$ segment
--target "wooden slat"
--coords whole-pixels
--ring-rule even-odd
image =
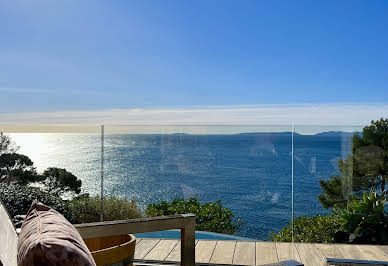
[[[164,261],[177,244],[179,241],[177,240],[168,239],[164,240],[160,240],[157,244],[143,259],[146,260],[151,260]]]
[[[213,240],[199,240],[196,246],[196,263],[209,263],[215,248],[217,241]]]
[[[298,251],[298,253],[301,259],[301,262],[306,266],[323,266],[327,264],[325,259],[314,245],[309,243],[296,243],[295,245]]]
[[[255,242],[251,242],[239,241],[236,244],[233,260],[233,264],[242,265],[255,265]]]
[[[388,258],[382,251],[375,246],[369,245],[357,245],[357,247],[361,252],[365,260],[375,260],[386,261]]]
[[[388,256],[388,245],[377,245],[376,247],[381,250],[384,254],[384,255]]]
[[[165,260],[166,261],[173,261],[175,262],[180,261],[181,257],[181,249],[180,244],[181,246],[181,241],[179,240],[177,244],[170,253]]]
[[[316,243],[315,246],[322,255],[323,257],[328,258],[343,258],[342,254],[339,251],[335,245],[331,244],[322,244]]]
[[[275,263],[279,262],[275,243],[273,242],[256,242],[256,265],[261,265],[266,264]]]
[[[225,264],[232,264],[233,260],[233,257],[236,244],[236,241],[217,241],[213,254],[210,260],[210,263]]]
[[[135,246],[135,259],[143,259],[150,251],[160,240],[161,239],[142,239],[140,243]]]
[[[364,257],[361,253],[361,252],[357,247],[356,245],[344,244],[334,244],[342,255],[344,259],[352,259],[363,260],[364,258]]]
[[[165,260],[165,261],[178,262],[181,260],[181,243],[179,239],[178,243],[170,253],[166,259]],[[198,241],[199,240],[196,240],[196,245]]]
[[[294,244],[290,243],[286,243],[276,242],[276,247],[279,261],[294,260],[295,260],[300,262],[301,261],[297,250],[296,249]]]

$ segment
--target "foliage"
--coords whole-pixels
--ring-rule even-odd
[[[78,194],[81,192],[82,181],[77,178],[76,176],[69,172],[64,169],[52,167],[47,169],[43,172],[44,181],[43,179],[44,188],[46,191],[58,196],[62,195],[67,192]]]
[[[196,198],[192,197],[186,201],[183,199],[175,199],[170,202],[163,201],[160,203],[147,205],[146,214],[149,217],[190,213],[196,214],[196,230],[215,232],[219,233],[232,234],[239,229],[241,224],[240,219],[236,219],[231,210],[222,206],[220,201],[201,204]]]
[[[376,191],[381,195],[386,194],[386,181],[388,178],[388,119],[381,119],[377,121],[372,121],[370,125],[363,128],[362,135],[356,134],[352,137],[352,153],[344,160],[339,160],[338,164],[341,176],[333,176],[328,180],[320,180],[320,185],[324,193],[318,196],[322,205],[326,208],[336,207],[337,208],[346,208],[348,202],[356,199],[358,200],[362,199],[364,191]]]
[[[21,184],[26,184],[30,182],[35,182],[41,180],[41,177],[37,173],[35,167],[33,167],[33,163],[30,158],[24,155],[16,153],[4,153],[0,155],[0,182],[17,182]]]
[[[388,219],[386,211],[385,213],[386,195],[379,195],[373,190],[368,193],[364,191],[362,200],[353,200],[348,203],[345,209],[336,208],[331,215],[317,215],[310,217],[302,216],[294,220],[294,242],[308,242],[323,243],[338,242],[370,244],[388,244]],[[292,228],[290,222],[278,233],[272,233],[270,238],[274,241],[280,241],[291,242],[292,238]]]
[[[10,184],[0,183],[0,198],[4,204],[8,211],[11,217],[15,217],[17,215],[26,215],[32,203],[35,199],[51,207],[60,213],[64,216],[71,222],[75,221],[73,212],[70,207],[68,202],[48,193],[43,192],[39,189],[15,184]]]
[[[335,215],[315,215],[310,217],[304,216],[297,217],[294,221],[294,242],[330,243],[335,241],[335,235],[338,230],[339,225],[337,219]],[[271,233],[270,237],[272,241],[287,242],[292,242],[292,227],[291,222],[288,222],[286,226],[284,226],[280,232],[276,233],[275,232]]]
[[[81,191],[82,181],[80,180],[74,175],[64,169],[52,167],[45,170],[41,176],[37,173],[32,161],[28,156],[16,153],[4,153],[0,155],[0,182],[15,182],[21,185],[26,185],[30,183],[39,182],[43,184],[41,188],[42,190],[50,193],[56,196],[61,196],[68,192],[75,194],[79,194]]]
[[[9,136],[5,134],[2,132],[0,132],[0,155],[4,153],[15,153],[18,149],[14,143]]]
[[[338,217],[341,231],[349,233],[349,241],[355,243],[369,243],[388,244],[388,217],[386,216],[385,209],[386,199],[385,195],[378,196],[373,190],[368,193],[364,191],[362,200],[358,200],[349,202],[346,209],[338,209],[335,211]]]
[[[112,196],[104,199],[104,221],[138,218],[142,217],[142,213],[140,209],[134,201],[130,201],[125,199]],[[95,222],[100,221],[100,211],[101,201],[98,196],[91,197],[87,194],[84,194],[75,198],[71,200],[71,207],[75,215],[76,223],[82,223]]]
[[[336,176],[331,176],[329,180],[320,180],[320,186],[324,193],[324,194],[317,195],[319,199],[324,208],[329,208],[335,206],[343,208],[346,207],[348,200],[344,195],[344,193],[342,193],[342,181],[341,176],[335,175]]]

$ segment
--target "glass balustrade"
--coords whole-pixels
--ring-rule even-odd
[[[3,141],[11,139],[13,145],[7,150],[3,142],[1,168],[2,200],[9,204],[17,196],[7,194],[7,184],[19,184],[12,192],[27,186],[29,190],[39,190],[62,199],[71,214],[73,223],[166,215],[177,213],[195,213],[197,217],[197,239],[250,240],[284,242],[324,242],[371,243],[370,233],[383,238],[373,224],[355,225],[338,220],[347,208],[349,202],[357,202],[352,208],[357,208],[358,204],[384,204],[384,199],[374,199],[371,191],[376,192],[376,197],[386,193],[384,178],[386,159],[385,143],[373,143],[373,136],[366,140],[362,134],[363,126],[266,126],[262,125],[244,126],[176,126],[166,125],[120,126],[53,126],[9,125],[0,127]],[[180,238],[179,231],[168,231],[138,234],[142,238]],[[5,158],[10,153],[25,154],[33,163],[22,161],[22,157]],[[83,182],[78,191],[76,182],[64,182],[63,177],[68,181],[74,176]],[[366,200],[362,203],[362,194],[368,192]],[[17,208],[12,208],[11,214],[18,215]],[[67,169],[61,172],[48,169]],[[104,196],[104,204],[99,200]],[[23,209],[27,203],[23,201]]]
[[[169,208],[179,212],[197,212],[197,230],[202,231],[210,231],[252,239],[269,240],[271,232],[278,231],[291,218],[291,126],[105,126],[105,148],[104,185],[106,195],[115,195],[136,201],[145,215],[174,214]],[[216,218],[227,213],[215,213],[217,201],[233,213],[234,217]],[[150,233],[148,236],[169,237],[175,235],[171,233]],[[220,237],[205,233],[198,233],[198,238],[211,238]],[[182,199],[192,203],[186,203],[185,210],[182,202],[175,199]],[[204,205],[202,212],[198,211],[198,204]],[[224,238],[233,239],[233,237],[223,236]]]

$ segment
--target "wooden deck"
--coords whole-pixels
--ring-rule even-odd
[[[274,263],[281,261],[293,259],[303,263],[308,266],[313,266],[326,265],[325,260],[326,257],[335,258],[350,259],[388,261],[388,246],[366,245],[326,244],[279,243],[271,242],[220,241],[211,240],[196,240],[196,263],[203,264],[219,264],[242,265],[260,265]],[[135,254],[135,265],[140,261],[147,262],[179,262],[180,258],[180,240],[162,239],[137,239]]]

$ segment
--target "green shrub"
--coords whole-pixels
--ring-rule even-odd
[[[304,216],[299,217],[294,220],[294,242],[305,242],[324,243],[328,243],[335,242],[335,234],[339,229],[338,218],[334,215],[315,215],[310,217]],[[292,242],[292,232],[291,221],[286,226],[284,226],[280,232],[276,233],[275,232],[271,233],[270,237],[272,241],[287,242]]]
[[[54,209],[66,217],[69,221],[73,223],[75,219],[73,212],[69,205],[68,201],[63,200],[59,197],[43,192],[37,188],[35,188],[14,184],[10,184],[0,183],[0,197],[2,201],[7,209],[11,217],[13,218],[17,215],[26,215],[32,203],[35,199]]]
[[[319,243],[342,242],[351,243],[374,244],[388,244],[388,218],[385,210],[386,198],[385,194],[378,196],[376,192],[372,190],[368,193],[364,191],[362,200],[354,200],[348,203],[346,209],[338,209],[334,210],[332,215],[317,215],[310,217],[302,216],[294,220],[294,242],[314,242]],[[289,222],[279,233],[272,233],[270,238],[274,241],[280,241],[291,242],[292,236],[291,226]]]
[[[163,201],[160,203],[147,205],[146,214],[149,217],[190,213],[195,214],[196,218],[196,230],[215,232],[219,233],[232,234],[239,229],[240,224],[240,220],[235,217],[230,209],[223,207],[222,206],[220,201],[201,204],[196,198],[193,197],[186,201],[183,199],[175,199],[170,202]]]
[[[337,214],[340,226],[340,230],[349,234],[349,242],[356,243],[369,243],[388,244],[388,218],[385,212],[386,196],[385,194],[378,196],[376,192],[373,190],[368,193],[364,191],[363,195],[363,199],[349,202],[346,209],[339,209],[334,212]]]
[[[130,201],[125,199],[112,196],[104,199],[104,221],[138,218],[142,217],[142,213],[140,209],[134,201]],[[84,223],[95,222],[100,221],[100,213],[101,201],[99,196],[90,197],[90,196],[86,194],[75,198],[71,202],[71,207],[75,216],[76,223]]]

